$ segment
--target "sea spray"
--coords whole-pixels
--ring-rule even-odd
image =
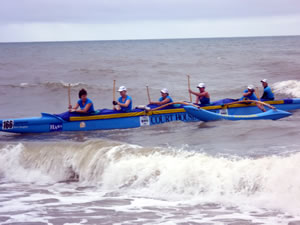
[[[300,81],[296,80],[285,80],[287,81],[283,81],[275,83],[272,86],[276,95],[276,93],[288,95],[290,97],[295,97],[300,98]]]
[[[283,156],[272,156],[257,158],[224,157],[212,156],[194,151],[188,151],[179,149],[161,148],[145,148],[135,145],[102,141],[90,141],[83,143],[46,143],[42,144],[32,143],[9,145],[0,150],[0,159],[2,166],[0,170],[2,175],[7,179],[22,182],[53,182],[68,181],[72,171],[79,175],[79,185],[95,186],[108,190],[167,199],[195,199],[209,201],[238,201],[242,199],[246,201],[258,202],[266,207],[285,207],[300,211],[300,203],[294,196],[300,196],[300,179],[297,175],[300,171],[299,165],[300,153]]]

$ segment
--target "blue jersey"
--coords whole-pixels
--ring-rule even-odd
[[[258,100],[254,92],[249,96],[245,97],[243,95],[242,99],[241,97],[240,100],[256,100],[257,101]],[[247,89],[243,91],[245,92],[243,93],[247,93],[248,91],[248,89]]]
[[[205,97],[207,96],[202,96],[204,97],[200,98],[200,104],[202,105],[206,105],[210,104],[210,98]]]
[[[169,103],[173,102],[172,98],[169,96],[166,97],[166,99],[170,99],[169,100],[168,104]],[[165,99],[162,97],[161,97],[159,98],[159,102],[161,102]]]
[[[262,97],[260,98],[267,100],[274,100],[274,95],[270,87],[268,86],[264,88],[264,92]]]
[[[77,102],[81,109],[82,111],[84,109],[87,104],[91,103],[91,105],[88,111],[86,112],[89,113],[90,113],[94,111],[93,103],[88,97],[86,101],[84,105],[81,99],[77,100],[79,101]]]
[[[124,101],[122,101],[122,97],[119,98],[118,101],[123,104],[128,100],[130,100],[130,105],[129,103],[128,107],[122,107],[121,105],[121,111],[126,112],[128,112],[132,110],[132,98],[129,96],[127,96]]]

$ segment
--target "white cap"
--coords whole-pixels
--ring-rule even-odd
[[[262,79],[261,82],[267,83],[267,79]]]
[[[169,89],[163,88],[161,91],[162,93],[167,94],[169,93],[168,90]]]
[[[199,83],[197,87],[198,88],[205,88],[205,83]]]
[[[250,86],[249,84],[247,88],[251,90],[254,90],[254,86],[250,84]]]
[[[119,92],[126,91],[127,91],[127,88],[124,86],[120,86],[118,90]]]

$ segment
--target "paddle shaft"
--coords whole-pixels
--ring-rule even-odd
[[[113,80],[113,101],[116,101],[116,80]]]
[[[190,75],[187,75],[188,79],[188,92],[191,88],[190,81]],[[192,95],[189,91],[189,94],[190,102],[192,102]]]
[[[68,88],[68,103],[70,107],[71,104],[71,86],[69,83]]]
[[[150,95],[149,88],[150,87],[146,86],[148,99],[149,105],[151,101]]]
[[[256,89],[255,93],[258,100],[260,100],[259,89],[257,86]]]

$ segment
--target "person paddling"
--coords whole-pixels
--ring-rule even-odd
[[[114,109],[123,112],[130,112],[132,109],[132,99],[131,97],[127,95],[127,88],[124,86],[120,86],[118,90],[119,91],[121,96],[119,97],[118,101],[113,101]]]
[[[73,109],[71,104],[70,106],[69,104],[69,111],[71,112],[86,113],[90,113],[94,112],[94,108],[93,103],[88,97],[87,99],[87,91],[85,89],[81,89],[79,92],[79,99]],[[77,108],[81,107],[80,108],[80,109]]]
[[[240,98],[240,101],[245,100],[253,100],[258,101],[258,99],[255,94],[255,90],[253,85],[248,85],[247,89],[245,90],[244,91],[243,97]],[[263,107],[263,105],[258,102],[254,103],[256,104],[258,108],[264,112],[267,110]]]
[[[199,104],[199,100],[200,102],[200,104],[204,106],[205,105],[209,105],[210,103],[210,97],[209,93],[205,90],[205,83],[199,83],[197,87],[199,90],[199,92],[195,92],[190,89],[189,88],[189,93],[190,93],[196,96],[196,102],[194,103]]]
[[[274,100],[274,95],[271,89],[268,85],[267,79],[262,79],[264,80],[261,80],[262,85],[264,89],[264,92],[261,98],[263,100]]]
[[[161,105],[165,105],[165,104],[173,102],[172,98],[169,95],[168,89],[164,88],[161,91],[161,96],[163,96],[159,98],[158,102],[150,102],[150,104]]]
[[[255,94],[255,90],[253,85],[248,85],[247,89],[243,91],[245,92],[244,93],[243,96],[239,99],[242,100],[256,100],[256,101],[258,100]]]

